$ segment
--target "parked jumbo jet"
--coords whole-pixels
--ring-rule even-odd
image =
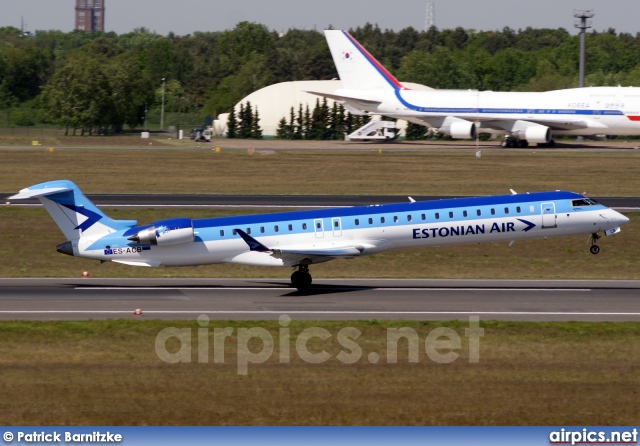
[[[397,80],[345,30],[326,30],[325,35],[343,87],[332,94],[309,92],[336,100],[352,113],[360,114],[364,112],[388,116],[439,129],[440,133],[461,139],[475,138],[477,133],[507,134],[501,145],[511,147],[525,147],[530,143],[553,145],[553,135],[580,135],[602,140],[607,135],[640,135],[640,88],[628,87],[604,87],[580,88],[543,92],[501,92],[466,90],[441,90],[417,91],[406,88]]]
[[[580,194],[560,191],[443,200],[367,206],[203,219],[174,218],[141,225],[131,220],[113,220],[100,211],[71,181],[60,180],[38,184],[24,189],[8,199],[38,198],[55,221],[68,241],[57,246],[58,252],[85,258],[137,266],[190,266],[225,262],[261,266],[287,266],[297,268],[291,277],[292,285],[299,289],[308,288],[312,282],[309,265],[340,258],[353,258],[387,251],[392,249],[517,240],[591,234],[591,252],[597,255],[599,234],[611,235],[620,231],[619,226],[629,221],[625,216]]]

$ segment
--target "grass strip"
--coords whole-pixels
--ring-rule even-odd
[[[209,359],[199,364],[198,329],[203,327],[195,321],[163,321],[143,319],[78,322],[0,322],[0,363],[1,379],[0,424],[8,425],[443,425],[639,425],[637,402],[640,395],[640,350],[640,323],[537,323],[481,321],[480,362],[470,364],[465,322],[356,321],[336,322],[291,321],[289,338],[290,362],[280,363],[280,336],[283,328],[277,321],[265,322],[215,321],[205,326]],[[160,360],[155,351],[156,336],[167,327],[185,329],[191,341],[191,362],[169,364]],[[274,340],[274,352],[261,364],[249,364],[247,375],[238,375],[237,356],[246,347],[255,354],[262,350],[261,340],[239,341],[239,330],[259,327],[267,331]],[[449,364],[432,362],[425,352],[426,336],[439,326],[454,330],[461,339],[461,349],[439,349],[440,353],[454,352],[460,356]],[[408,363],[408,343],[403,339],[398,345],[398,363],[388,363],[387,336],[390,330],[406,327],[416,331],[420,349],[418,363]],[[302,361],[295,344],[309,327],[324,329],[331,335],[328,339],[312,338],[306,345],[311,353],[327,352],[331,359],[315,365]],[[338,341],[338,332],[347,326],[361,331],[356,343],[363,353],[355,364],[344,364],[337,359],[339,352],[352,353]],[[225,342],[224,363],[214,363],[214,328],[230,328],[233,334]],[[367,360],[371,351],[380,354],[380,361],[374,365]],[[175,354],[181,346],[168,341],[166,348]]]

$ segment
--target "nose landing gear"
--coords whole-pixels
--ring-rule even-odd
[[[299,290],[303,290],[309,288],[312,282],[312,277],[309,271],[308,265],[298,265],[298,270],[293,272],[291,276],[291,284]]]
[[[597,233],[593,233],[590,238],[591,243],[590,252],[595,255],[599,253],[600,249],[598,245],[596,244],[598,239],[600,239],[600,237]]]

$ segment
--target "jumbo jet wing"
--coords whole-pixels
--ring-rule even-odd
[[[285,257],[290,258],[298,258],[302,260],[309,257],[352,257],[361,255],[364,248],[360,248],[355,246],[350,246],[326,248],[321,248],[301,245],[283,249],[271,249],[266,246],[240,229],[236,228],[235,230],[249,246],[250,251],[264,252],[269,253],[275,257],[280,258]]]
[[[560,120],[556,121],[552,120],[542,120],[533,118],[535,119],[520,119],[516,121],[527,122],[532,124],[545,126],[550,128],[553,130],[573,130],[598,127],[597,123],[592,123],[591,126],[589,122],[582,120]],[[481,123],[481,128],[491,128],[497,130],[511,130],[511,128],[515,122],[514,120],[479,118],[477,122]]]

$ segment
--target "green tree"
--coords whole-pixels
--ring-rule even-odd
[[[113,113],[112,93],[109,80],[103,71],[101,62],[97,59],[78,52],[74,57],[69,58],[66,65],[55,73],[51,83],[43,89],[43,104],[48,120],[67,129],[73,128],[75,133],[76,128],[88,129],[91,134],[93,127],[108,125]]]
[[[251,130],[250,137],[253,139],[261,139],[262,137],[262,130],[260,127],[259,122],[260,120],[259,115],[258,108],[256,105],[255,110],[255,111],[252,117],[251,126]]]
[[[235,111],[233,107],[229,113],[227,124],[227,137],[230,138],[236,138],[237,132],[237,121]]]
[[[412,141],[417,140],[422,140],[426,139],[428,131],[427,127],[417,124],[411,123],[413,122],[408,122],[405,131],[405,138]]]

